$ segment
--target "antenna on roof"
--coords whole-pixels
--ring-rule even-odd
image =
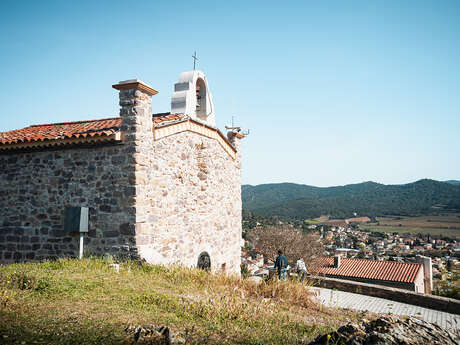
[[[236,133],[243,134],[241,135],[246,136],[250,134],[250,130],[249,129],[244,131],[241,130],[243,129],[239,126],[235,126],[234,120],[235,116],[232,115],[232,119],[231,126],[227,126],[226,124],[225,128],[228,130],[230,130]]]

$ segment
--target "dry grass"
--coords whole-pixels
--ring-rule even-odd
[[[306,288],[306,285],[293,281],[282,282],[278,281],[270,281],[259,284],[255,284],[247,281],[242,281],[242,285],[248,296],[258,298],[263,298],[268,299],[289,305],[300,307],[312,310],[319,308],[319,306],[316,302],[312,291]]]
[[[258,285],[246,280],[241,280],[222,275],[213,275],[200,270],[137,264],[133,262],[122,263],[118,274],[108,267],[109,262],[101,259],[76,260],[64,259],[53,262],[18,264],[0,267],[0,343],[12,344],[127,344],[133,342],[124,332],[125,326],[142,324],[166,325],[186,338],[188,344],[301,344],[348,321],[357,321],[363,314],[334,310],[322,310],[311,298],[311,293],[305,285],[294,282],[269,282]]]

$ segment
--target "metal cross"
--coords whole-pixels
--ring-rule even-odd
[[[192,55],[193,60],[194,58],[194,63],[193,70],[195,70],[196,66],[196,62],[198,59],[196,55],[196,51],[195,50],[194,55]]]

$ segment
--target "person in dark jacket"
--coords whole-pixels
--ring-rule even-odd
[[[278,250],[278,255],[275,262],[275,268],[277,269],[278,273],[278,278],[281,280],[286,281],[286,275],[288,263],[288,261],[286,257],[282,252],[281,250]]]

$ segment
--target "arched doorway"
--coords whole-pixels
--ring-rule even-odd
[[[199,255],[198,260],[197,267],[204,270],[209,271],[211,267],[211,260],[209,255],[207,252],[203,252]]]

